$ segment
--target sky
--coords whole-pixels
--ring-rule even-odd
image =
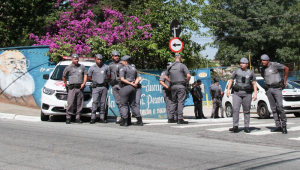
[[[200,53],[204,56],[208,55],[208,59],[213,59],[211,60],[215,59],[215,55],[216,55],[218,49],[216,48],[212,48],[208,46],[207,45],[206,50],[201,51]],[[199,44],[204,45],[206,43],[213,42],[213,41],[212,37],[192,37],[191,40],[197,42]]]

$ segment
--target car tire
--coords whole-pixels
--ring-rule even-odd
[[[51,116],[47,115],[45,115],[41,110],[41,114],[40,118],[41,116],[41,121],[49,121],[49,117]]]
[[[265,119],[270,117],[270,112],[269,114],[268,108],[266,103],[260,103],[258,107],[258,114],[260,118]]]
[[[233,113],[233,108],[231,104],[232,103],[226,103],[225,108],[225,113],[227,117],[232,117]]]
[[[298,112],[299,113],[294,113],[295,117],[300,117],[300,113]]]

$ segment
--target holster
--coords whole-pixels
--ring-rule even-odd
[[[140,83],[138,83],[137,86],[137,88],[141,88],[142,87]]]
[[[239,86],[235,84],[235,85],[232,86],[232,90],[235,92],[238,92],[239,90]]]
[[[68,89],[71,90],[74,88],[74,85],[68,85]]]

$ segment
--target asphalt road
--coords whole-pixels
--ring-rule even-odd
[[[212,119],[196,121],[186,125],[181,125],[161,123],[149,123],[142,127],[121,127],[113,123],[91,125],[87,122],[80,124],[74,124],[68,125],[61,121],[51,122],[29,121],[24,121],[13,119],[0,119],[0,132],[1,136],[0,143],[0,169],[119,169],[236,169],[297,169],[300,162],[299,140],[290,140],[291,137],[300,136],[299,131],[292,131],[285,135],[280,133],[260,135],[250,135],[271,129],[266,124],[273,123],[272,119],[263,120],[251,118],[252,125],[257,125],[257,128],[252,128],[251,134],[246,134],[242,131],[236,134],[228,132],[228,128],[232,120],[228,119]],[[300,122],[298,118],[290,119],[289,123],[293,123]],[[289,127],[297,127],[297,125],[293,124]]]

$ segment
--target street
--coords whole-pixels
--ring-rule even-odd
[[[57,117],[55,121],[50,122],[30,121],[25,121],[13,119],[0,119],[0,132],[2,137],[0,140],[1,169],[115,169],[273,169],[297,169],[300,162],[299,141],[300,134],[299,119],[289,115],[288,122],[288,134],[274,133],[269,132],[274,126],[274,121],[272,118],[268,119],[258,119],[253,114],[250,124],[251,133],[247,134],[243,132],[243,120],[240,119],[240,133],[229,133],[228,128],[232,126],[232,118],[221,119],[191,120],[188,125],[166,124],[165,121],[157,121],[145,120],[146,124],[142,127],[121,127],[113,122],[102,124],[97,123],[91,126],[87,120],[82,124],[75,124],[67,125]]]

